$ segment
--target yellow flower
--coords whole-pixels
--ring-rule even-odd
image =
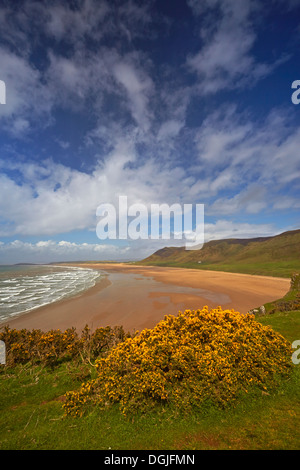
[[[231,400],[242,390],[248,390],[245,385],[272,385],[275,381],[275,376],[288,373],[291,367],[290,354],[292,349],[286,340],[271,329],[263,326],[256,321],[253,315],[244,315],[232,310],[224,310],[220,307],[209,310],[207,306],[202,309],[179,312],[177,316],[168,315],[152,329],[146,329],[118,344],[107,356],[96,361],[98,376],[92,387],[87,384],[79,392],[68,394],[65,409],[69,413],[77,409],[83,396],[85,403],[94,402],[104,406],[109,402],[120,402],[121,411],[126,414],[164,402],[173,403],[179,408],[200,407],[206,399],[223,406]]]

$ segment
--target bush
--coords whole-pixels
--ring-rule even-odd
[[[5,327],[0,334],[0,340],[5,342],[7,358],[5,363],[9,366],[13,366],[29,362],[34,363],[42,363],[48,365],[54,366],[60,362],[70,360],[79,356],[88,360],[93,360],[106,352],[121,341],[126,337],[123,327],[103,327],[96,329],[92,334],[86,325],[80,337],[77,333],[75,328],[67,329],[63,332],[58,329],[45,332],[38,329],[29,330],[25,329],[18,330]]]
[[[222,310],[221,307],[210,310],[205,306],[202,310],[181,312],[176,316],[167,316],[152,329],[147,329],[117,345],[107,356],[96,361],[99,377],[86,383],[77,391],[67,392],[64,406],[65,414],[76,415],[82,414],[88,405],[97,404],[104,407],[114,403],[119,403],[122,413],[126,414],[168,404],[180,410],[200,409],[206,401],[214,405],[224,407],[235,399],[240,393],[257,386],[264,390],[269,390],[276,386],[278,380],[288,375],[292,366],[291,359],[291,346],[282,336],[271,329],[255,321],[254,315],[248,314],[244,315],[232,310]]]
[[[283,298],[271,303],[272,308],[268,311],[269,314],[273,314],[277,312],[285,312],[297,310],[300,310],[300,274],[294,273],[291,278],[290,290]]]

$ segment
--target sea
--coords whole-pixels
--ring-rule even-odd
[[[59,265],[24,265],[4,266],[3,264],[0,268],[0,323],[5,322],[10,319],[37,308],[78,294],[94,286],[101,279],[101,272],[93,269],[82,267],[74,267]]]

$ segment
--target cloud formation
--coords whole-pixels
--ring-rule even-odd
[[[166,246],[183,246],[184,242],[173,238],[170,240],[149,240],[127,241],[124,245],[116,244],[109,244],[99,241],[99,243],[89,243],[85,242],[81,243],[62,240],[58,242],[52,239],[35,242],[25,242],[18,239],[6,243],[0,242],[0,254],[2,264],[9,263],[31,262],[42,263],[69,261],[107,261],[117,259],[121,261],[136,260],[143,259],[150,255],[154,252]],[[205,224],[205,241],[227,238],[246,238],[273,235],[278,233],[272,224],[254,224],[230,222],[221,218],[214,223]]]
[[[3,240],[2,250],[33,250],[32,254],[44,249],[43,243],[58,237],[73,245],[55,243],[46,247],[51,251],[73,248],[79,254],[86,253],[83,237],[95,232],[97,222],[96,209],[103,202],[117,205],[118,195],[127,195],[129,203],[142,203],[148,206],[152,203],[205,203],[207,235],[211,238],[276,233],[279,228],[296,227],[299,207],[299,114],[290,99],[290,84],[284,75],[294,78],[298,39],[295,17],[300,5],[299,0],[273,0],[268,7],[262,0],[202,0],[175,1],[171,8],[158,2],[76,0],[71,2],[25,0],[22,5],[7,2],[0,7],[0,39],[1,79],[6,82],[7,104],[0,109],[0,235]],[[285,40],[279,40],[275,33],[279,24]],[[97,253],[97,239],[86,250]],[[141,240],[135,251],[146,249]],[[17,237],[21,245],[10,245]],[[282,16],[287,22],[287,26],[280,22]]]
[[[284,55],[271,62],[260,62],[254,57],[252,50],[257,38],[256,31],[256,23],[263,14],[263,4],[255,0],[243,0],[238,2],[233,0],[206,0],[202,2],[195,0],[189,0],[189,4],[196,15],[202,16],[208,12],[203,26],[200,31],[200,35],[204,44],[199,52],[188,57],[187,65],[199,75],[201,85],[199,87],[202,93],[214,93],[223,89],[252,86],[259,80],[271,74],[273,70],[287,60],[288,56]],[[219,14],[219,20],[211,13],[216,10]]]

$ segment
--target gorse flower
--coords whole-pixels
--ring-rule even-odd
[[[119,402],[121,410],[124,414],[167,404],[174,405],[178,410],[182,409],[201,408],[205,401],[224,407],[242,392],[247,392],[250,387],[259,386],[264,390],[270,389],[276,385],[278,378],[288,375],[292,366],[291,361],[291,346],[288,341],[272,329],[257,322],[252,314],[241,314],[233,310],[224,310],[220,307],[210,310],[205,306],[202,310],[180,312],[175,316],[167,316],[152,329],[146,329],[120,343],[110,351],[106,357],[100,358],[95,362],[99,373],[97,379],[82,385],[80,390],[66,393],[65,414],[80,415],[88,404],[108,405]]]

